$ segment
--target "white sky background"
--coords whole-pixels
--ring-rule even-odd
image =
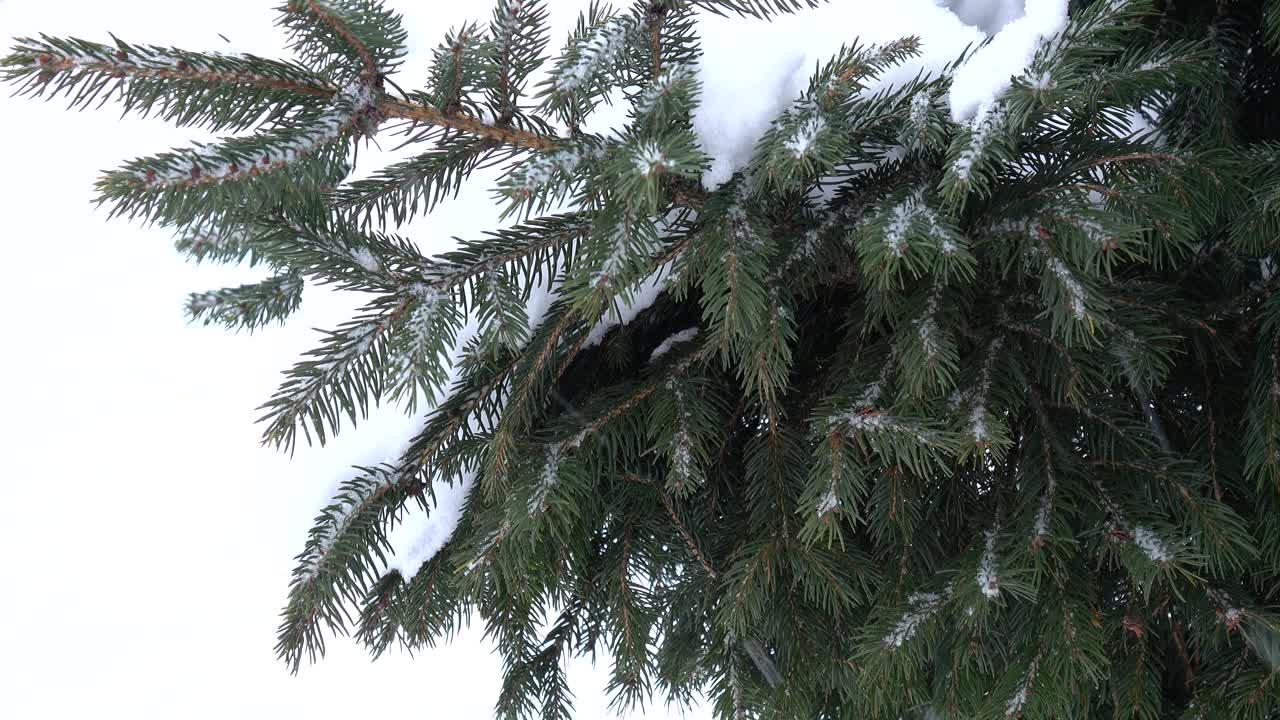
[[[275,628],[291,570],[314,517],[351,466],[391,458],[420,423],[392,408],[320,449],[300,448],[294,459],[260,447],[255,408],[272,394],[284,369],[319,340],[311,327],[332,327],[348,317],[352,300],[308,288],[302,307],[287,324],[248,335],[188,325],[181,310],[187,292],[258,280],[259,271],[184,263],[172,249],[168,232],[112,220],[90,204],[98,171],[204,137],[111,109],[66,113],[64,103],[11,98],[8,86],[0,88],[0,323],[6,338],[0,357],[0,445],[4,459],[0,477],[0,717],[338,718],[390,713],[452,718],[490,718],[501,681],[500,663],[481,640],[479,624],[451,645],[409,657],[393,653],[374,663],[350,640],[332,639],[326,660],[292,678],[274,656]],[[186,3],[169,0],[0,0],[0,41],[41,32],[106,41],[108,30],[131,42],[283,55],[283,42],[267,0]],[[396,82],[406,88],[422,87],[427,53],[448,27],[466,19],[488,20],[489,2],[393,2],[403,13],[414,51]],[[457,201],[447,202],[408,233],[430,250],[443,250],[453,235],[473,237],[492,226],[491,177],[476,175]],[[920,31],[904,4],[933,12],[932,0],[899,0],[896,21],[824,29],[823,59],[857,31],[877,42]],[[584,660],[570,672],[580,718],[604,717],[607,660],[594,672]],[[558,49],[584,0],[555,0],[551,46]],[[880,1],[833,0],[866,16],[886,13]],[[816,58],[806,55],[791,70],[806,78]],[[742,39],[770,42],[771,31],[759,28]],[[797,44],[811,46],[808,30],[797,30]],[[643,717],[668,717],[661,703]]]

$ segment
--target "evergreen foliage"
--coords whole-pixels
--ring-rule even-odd
[[[539,0],[498,0],[491,19],[452,30],[435,50],[430,87],[402,92],[392,82],[407,34],[378,0],[291,0],[277,11],[296,61],[46,37],[18,40],[0,70],[21,91],[85,107],[113,100],[129,111],[236,136],[132,161],[101,178],[98,198],[117,214],[174,227],[178,249],[196,261],[247,262],[269,269],[264,282],[191,295],[191,318],[249,331],[283,320],[299,305],[304,281],[367,295],[365,306],[296,364],[263,408],[264,442],[282,449],[326,440],[384,401],[427,416],[398,463],[357,469],[306,538],[282,616],[277,652],[294,670],[323,654],[328,634],[352,634],[374,654],[445,641],[476,613],[505,660],[499,716],[571,716],[564,659],[606,647],[614,659],[610,689],[621,707],[659,696],[681,704],[706,691],[723,718],[1280,718],[1280,77],[1280,0],[1189,3],[1114,0],[1074,3],[1066,29],[1042,44],[1028,69],[970,121],[955,123],[945,108],[951,69],[871,92],[873,80],[919,53],[917,38],[871,47],[852,36],[765,132],[742,173],[711,191],[699,183],[707,163],[690,120],[700,94],[696,10],[760,16],[803,10],[809,0],[644,0],[622,10],[594,4],[559,51],[548,51],[547,10]],[[518,221],[432,258],[394,228],[451,196],[477,167],[502,166],[493,215]],[[431,510],[433,483],[471,484],[457,529],[414,575],[386,569],[389,531],[412,505]],[[421,154],[349,183],[357,140],[398,131]],[[583,131],[583,120],[615,90],[630,107],[627,125],[606,136]]]

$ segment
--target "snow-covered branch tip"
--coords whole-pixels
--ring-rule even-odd
[[[1033,549],[1038,549],[1046,543],[1050,532],[1050,524],[1053,507],[1053,497],[1056,490],[1056,482],[1055,475],[1051,468],[1046,467],[1046,487],[1039,500],[1033,523],[1031,544]]]
[[[686,64],[666,67],[658,77],[639,94],[635,101],[635,111],[638,116],[647,117],[666,102],[678,96],[689,95],[687,102],[692,103],[697,99],[693,94],[698,82],[696,72]]]
[[[632,158],[637,171],[646,178],[669,169],[674,163],[656,143],[648,142],[638,147]]]
[[[1214,611],[1220,623],[1230,632],[1237,630],[1245,618],[1246,612],[1233,604],[1226,594],[1210,587],[1207,593],[1214,606]]]
[[[956,246],[951,237],[952,233],[944,227],[936,211],[928,205],[923,190],[916,190],[889,209],[882,242],[894,257],[902,257],[908,249],[908,238],[917,223],[923,224],[928,238],[939,243],[938,249],[945,255],[950,255],[955,252]]]
[[[989,157],[991,145],[1003,128],[1006,110],[1002,104],[982,108],[970,123],[968,140],[962,148],[951,167],[956,178],[965,183],[969,182],[976,167],[980,166]]]
[[[1080,322],[1086,318],[1086,293],[1083,286],[1075,277],[1062,260],[1056,257],[1050,257],[1047,262],[1047,267],[1060,283],[1066,292],[1068,307],[1073,317]]]
[[[1150,560],[1156,563],[1166,563],[1173,559],[1173,554],[1163,539],[1151,529],[1144,526],[1131,524],[1117,506],[1104,496],[1103,503],[1112,517],[1109,534],[1112,539],[1130,542]]]
[[[635,27],[634,21],[631,17],[610,18],[587,37],[575,48],[575,52],[552,73],[551,84],[554,93],[563,96],[575,93],[594,80],[617,62],[623,51],[627,37]]]
[[[530,198],[557,185],[564,185],[573,181],[576,173],[585,162],[602,158],[604,154],[601,148],[588,148],[576,146],[568,146],[537,154],[515,168],[504,178],[500,187],[501,192],[516,201]]]
[[[671,471],[675,481],[668,484],[682,488],[692,477],[694,464],[693,443],[689,425],[689,410],[685,393],[681,383],[674,377],[667,379],[666,387],[672,392],[676,408],[676,418],[677,424],[671,452]]]
[[[1023,711],[1029,699],[1032,686],[1038,666],[1038,658],[1031,662],[1026,673],[1013,694],[1006,703],[1005,710],[1005,718],[1009,720],[1016,720],[1022,717]]]
[[[926,308],[922,315],[913,321],[921,348],[927,358],[931,360],[937,356],[940,351],[939,339],[941,335],[941,331],[936,319],[941,292],[941,283],[936,283],[930,292],[926,304]]]

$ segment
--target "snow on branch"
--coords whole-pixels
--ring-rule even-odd
[[[689,65],[670,65],[663,69],[662,73],[636,96],[634,103],[635,113],[638,117],[658,121],[668,117],[672,111],[689,112],[697,107],[700,84],[695,71]]]
[[[162,155],[144,163],[131,173],[143,189],[187,188],[195,185],[241,180],[291,166],[339,140],[356,126],[360,118],[375,108],[373,90],[365,83],[351,83],[339,91],[317,116],[305,119],[292,127],[272,131],[250,138],[235,138],[216,145],[198,145],[195,149]]]
[[[953,174],[963,183],[969,183],[976,169],[981,168],[991,154],[992,144],[1002,130],[1006,116],[1006,110],[1003,104],[984,106],[968,124],[966,135],[959,152],[951,166]]]
[[[406,300],[397,300],[389,307],[384,299],[372,309],[334,331],[326,332],[321,347],[308,352],[304,359],[286,373],[286,380],[262,409],[267,412],[260,420],[268,423],[263,442],[292,449],[299,426],[310,443],[313,430],[320,444],[324,444],[328,434],[337,432],[344,414],[354,424],[358,416],[367,416],[369,401],[384,392],[383,366],[387,353],[388,337],[412,304]]]
[[[200,320],[206,325],[216,322],[232,329],[244,328],[251,331],[272,321],[281,321],[298,307],[301,301],[302,280],[296,273],[284,272],[261,282],[191,294],[187,303],[187,312],[193,321]]]
[[[668,485],[678,488],[682,488],[689,484],[693,476],[695,464],[693,440],[690,429],[689,408],[682,383],[674,377],[667,379],[666,386],[672,393],[675,406],[676,427],[670,448],[672,480]]]
[[[977,386],[967,391],[958,391],[951,397],[951,406],[958,407],[967,401],[971,405],[968,419],[968,433],[976,446],[983,446],[989,441],[989,430],[987,422],[988,405],[991,391],[993,369],[1004,343],[1004,335],[997,335],[988,345],[986,356],[981,366]]]
[[[1163,539],[1151,529],[1144,526],[1131,524],[1117,506],[1104,494],[1102,500],[1104,505],[1112,517],[1109,534],[1113,540],[1125,540],[1129,542],[1151,561],[1157,563],[1166,563],[1173,559],[1173,554]]]
[[[1034,518],[1032,532],[1032,548],[1038,548],[1044,545],[1049,535],[1053,506],[1054,494],[1056,490],[1056,478],[1052,468],[1049,464],[1049,458],[1046,449],[1046,487],[1040,498]]]
[[[388,364],[391,397],[406,402],[410,411],[416,409],[417,395],[420,390],[433,399],[440,397],[449,378],[449,368],[456,338],[464,319],[451,294],[439,291],[422,283],[413,283],[409,288],[411,308],[393,334],[389,346],[391,354]]]
[[[953,592],[953,586],[949,585],[941,591],[933,593],[917,592],[908,597],[906,611],[883,638],[881,644],[884,649],[891,651],[899,648],[916,634],[923,625],[941,610]]]
[[[400,472],[389,466],[382,465],[363,469],[364,475],[359,482],[347,483],[331,505],[325,508],[321,516],[321,521],[313,531],[311,543],[304,563],[302,577],[304,581],[312,580],[320,573],[335,546],[351,527],[354,518],[365,511],[373,501],[398,484],[401,478]]]
[[[1005,706],[1005,718],[1009,720],[1016,720],[1022,717],[1023,711],[1030,697],[1030,692],[1038,667],[1038,658],[1032,661],[1014,693],[1009,698]]]
[[[528,510],[531,515],[539,515],[545,512],[551,491],[559,483],[560,475],[560,469],[564,447],[562,443],[550,443],[545,446],[542,468],[533,492],[529,499]]]
[[[792,133],[784,143],[785,147],[798,159],[807,155],[812,149],[822,133],[826,130],[826,123],[820,115],[813,115],[797,125]]]
[[[1000,593],[1000,583],[998,561],[996,554],[996,548],[997,530],[993,529],[986,532],[984,539],[984,549],[981,557],[976,576],[976,582],[983,595],[990,599],[998,597]]]
[[[941,331],[937,323],[936,318],[941,291],[941,284],[935,284],[927,299],[926,307],[921,316],[913,320],[921,347],[926,357],[931,360],[939,354],[939,338]]]
[[[1061,259],[1051,256],[1046,263],[1049,270],[1060,282],[1066,293],[1068,307],[1075,320],[1084,320],[1086,315],[1086,293],[1083,287]]]
[[[634,16],[614,16],[609,10],[593,4],[589,12],[581,16],[577,28],[546,78],[542,83],[540,110],[555,114],[572,127],[577,127],[602,98],[610,86],[617,80],[627,43],[639,24]]]
[[[627,37],[634,28],[634,20],[629,17],[609,19],[587,34],[582,41],[567,54],[551,76],[552,91],[561,94],[568,94],[578,91],[611,68],[621,56]]]
[[[1219,621],[1230,631],[1236,630],[1245,618],[1246,612],[1233,604],[1226,594],[1213,588],[1208,588],[1207,593],[1214,606],[1215,613]]]
[[[510,200],[512,205],[503,214],[510,214],[527,202],[539,209],[564,199],[581,181],[582,176],[588,172],[590,163],[597,162],[606,156],[603,146],[585,142],[571,144],[563,144],[551,150],[536,153],[515,167],[500,180],[496,192]]]

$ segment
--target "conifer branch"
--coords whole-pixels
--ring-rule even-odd
[[[0,79],[18,84],[17,93],[51,99],[63,95],[69,98],[71,108],[97,107],[115,99],[127,112],[153,113],[178,125],[203,126],[213,130],[246,128],[265,116],[274,118],[297,108],[316,107],[336,95],[339,88],[302,65],[247,55],[200,53],[148,45],[132,45],[116,38],[114,46],[72,38],[42,36],[37,39],[20,37],[8,56],[0,59]]]
[[[191,293],[187,303],[187,312],[193,321],[200,320],[206,325],[216,322],[232,329],[244,329],[252,331],[273,321],[281,322],[301,304],[302,279],[295,273],[287,272],[272,277],[262,282],[200,293]]]

